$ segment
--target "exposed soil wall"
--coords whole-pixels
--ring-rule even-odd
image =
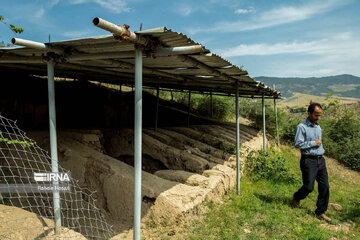
[[[134,122],[134,92],[120,92],[116,90],[98,86],[99,85],[84,81],[55,81],[55,94],[57,125],[57,129],[88,129],[132,127]],[[23,75],[13,75],[9,76],[5,73],[0,71],[2,76],[1,81],[0,112],[5,116],[11,119],[17,120],[20,127],[25,130],[32,129],[48,129],[48,101],[47,78],[39,78]],[[164,101],[160,99],[159,104],[159,116],[158,126],[182,126],[187,124],[186,106],[173,102]],[[147,92],[143,92],[143,124],[146,128],[155,126],[155,121],[156,97]],[[211,121],[203,119],[192,114],[190,120],[192,124],[198,124],[211,123]]]
[[[187,122],[186,106],[160,100],[158,130],[154,131],[155,96],[144,92],[143,107],[143,120],[144,126],[142,138],[142,214],[144,222],[150,219],[156,222],[171,222],[193,211],[207,199],[219,199],[235,184],[236,178],[234,153],[236,130],[235,124],[219,122],[191,115],[191,127],[184,127]],[[133,126],[133,93],[120,93],[112,90],[101,88],[93,84],[79,81],[75,82],[56,82],[56,94],[58,141],[59,164],[66,169],[70,170],[73,178],[79,180],[80,186],[96,192],[97,205],[105,215],[108,222],[114,225],[114,229],[119,232],[131,228],[133,221],[134,155]],[[0,111],[10,118],[19,119],[18,125],[28,130],[28,136],[36,141],[43,148],[49,150],[47,92],[46,79],[23,77],[4,83],[4,95],[0,96]],[[240,134],[243,148],[259,149],[262,145],[262,140],[257,131],[242,124]],[[245,159],[243,154],[241,160]]]

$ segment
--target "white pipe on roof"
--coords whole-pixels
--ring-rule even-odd
[[[58,54],[63,54],[63,50],[61,48],[57,47],[51,47],[43,43],[33,41],[17,38],[12,38],[11,43],[12,41],[12,44],[26,47],[31,48],[54,52]]]
[[[138,36],[133,32],[127,29],[126,27],[117,25],[107,21],[98,17],[95,17],[92,22],[96,26],[112,33],[121,37],[125,40],[129,40],[134,41],[138,43],[145,44],[147,40],[140,36]]]
[[[159,48],[154,50],[154,53],[157,55],[166,55],[185,54],[191,54],[203,52],[205,51],[205,48],[201,45],[195,45],[191,46],[174,47],[164,48]]]
[[[50,48],[49,47],[43,43],[33,41],[17,38],[12,38],[11,42],[13,43],[11,44],[23,46],[31,48],[42,49],[46,50]]]
[[[95,17],[92,22],[96,26],[112,33],[119,36],[125,40],[129,40],[134,41],[140,44],[146,44],[146,39],[140,35],[130,31],[126,25],[122,26],[117,25],[107,21],[98,17]],[[204,46],[198,45],[194,45],[192,46],[175,47],[165,48],[159,48],[154,50],[153,52],[154,54],[168,56],[166,55],[185,54],[190,54],[204,52],[205,50]]]

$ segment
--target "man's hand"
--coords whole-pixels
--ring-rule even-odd
[[[317,139],[315,139],[315,141],[317,145],[317,146],[321,146],[322,143],[321,140]]]

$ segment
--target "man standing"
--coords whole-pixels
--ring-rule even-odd
[[[312,102],[308,108],[308,118],[296,127],[295,142],[295,147],[301,150],[301,155],[300,166],[302,174],[303,185],[293,196],[292,203],[294,207],[300,206],[300,201],[306,198],[308,194],[313,192],[315,180],[318,182],[318,190],[319,194],[317,200],[315,214],[321,219],[330,223],[331,219],[325,215],[328,206],[329,198],[329,189],[328,176],[325,161],[323,155],[325,151],[322,144],[322,131],[318,123],[322,113],[322,108],[320,104]]]

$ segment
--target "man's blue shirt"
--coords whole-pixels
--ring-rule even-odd
[[[301,123],[296,127],[295,140],[295,147],[300,149],[302,154],[307,155],[322,155],[326,152],[325,151],[322,144],[318,147],[314,139],[318,139],[322,141],[322,131],[318,123],[314,127],[312,124],[307,118],[305,121]]]

